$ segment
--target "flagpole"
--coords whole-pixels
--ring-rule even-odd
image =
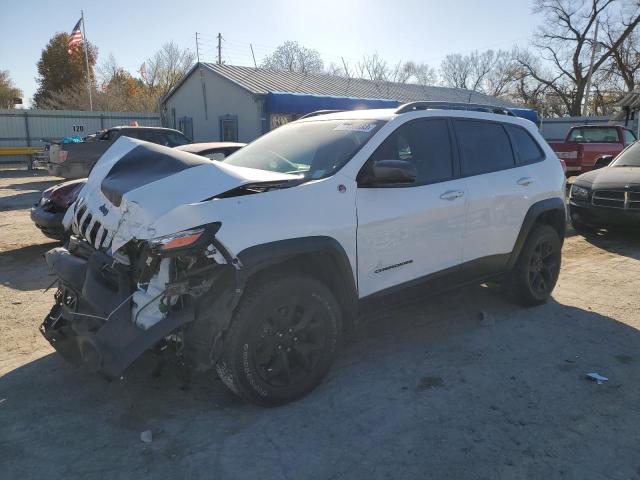
[[[83,43],[84,43],[83,47],[85,55],[86,70],[87,78],[87,85],[89,98],[90,108],[91,112],[93,110],[92,105],[92,98],[90,72],[89,68],[88,55],[88,48],[89,44],[86,35],[85,24],[83,12],[81,9],[81,15],[83,34]]]

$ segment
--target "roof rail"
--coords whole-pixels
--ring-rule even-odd
[[[404,104],[398,107],[395,111],[396,114],[405,113],[415,111],[433,109],[460,110],[475,111],[513,116],[517,116],[506,107],[501,106],[472,103],[452,102],[424,101],[417,101]]]
[[[306,114],[298,118],[298,120],[312,117],[322,115],[341,112],[345,110],[318,110]]]

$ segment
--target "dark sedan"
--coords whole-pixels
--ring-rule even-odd
[[[607,166],[586,173],[577,177],[570,190],[569,210],[572,223],[576,230],[581,231],[598,228],[627,227],[640,227],[640,142],[636,142],[625,149]]]
[[[63,228],[62,221],[67,209],[76,199],[78,194],[86,182],[86,178],[82,178],[55,185],[44,191],[40,200],[31,208],[31,218],[37,228],[46,236],[53,239],[65,241],[67,233]],[[180,150],[206,157],[212,160],[222,160],[246,144],[241,143],[225,142],[213,142],[209,143],[197,143],[174,147]]]

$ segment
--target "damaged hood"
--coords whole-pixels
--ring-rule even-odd
[[[228,165],[185,152],[122,136],[106,151],[93,168],[86,184],[80,192],[77,200],[68,210],[63,222],[67,228],[73,223],[91,243],[109,244],[113,252],[132,239],[147,239],[174,232],[154,232],[152,226],[156,220],[176,208],[186,204],[198,203],[247,184],[297,181],[300,177],[296,176]]]

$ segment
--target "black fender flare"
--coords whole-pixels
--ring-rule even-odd
[[[348,257],[343,247],[336,239],[326,236],[311,236],[274,241],[249,247],[241,252],[237,256],[245,272],[247,279],[265,269],[280,264],[284,264],[302,256],[320,259],[329,259],[329,262],[320,262],[320,267],[325,275],[330,277],[330,283],[326,286],[332,290],[348,316],[352,319],[357,318],[358,304],[358,295],[355,276]]]
[[[507,268],[512,269],[518,258],[526,240],[531,230],[540,217],[546,214],[553,213],[560,216],[562,220],[559,230],[559,234],[562,242],[566,231],[566,205],[562,198],[558,197],[554,197],[548,199],[542,200],[535,203],[530,207],[525,216],[518,236],[511,254],[509,258]]]

